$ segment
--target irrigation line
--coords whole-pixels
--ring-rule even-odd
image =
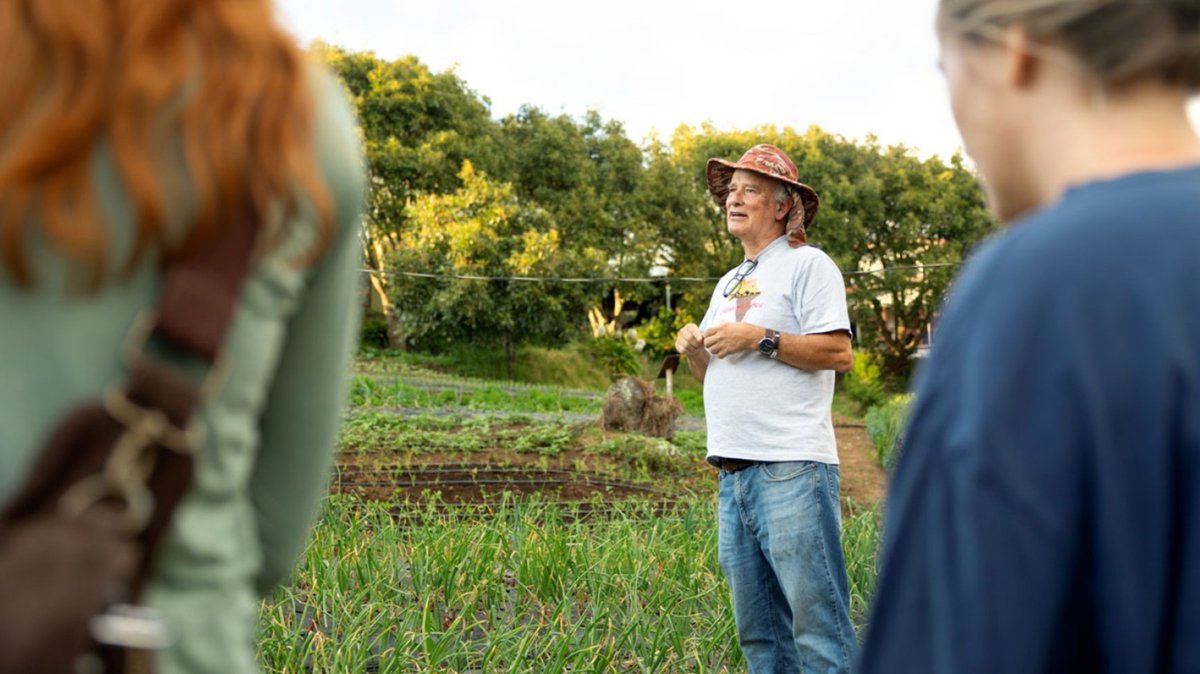
[[[366,470],[341,472],[335,475],[333,486],[339,489],[378,487],[421,487],[490,485],[535,486],[543,487],[579,485],[616,488],[649,493],[658,493],[654,488],[611,479],[601,475],[582,473],[578,471],[525,469],[515,467],[501,468],[482,468],[474,467],[464,469],[426,469],[390,471],[386,469],[370,471]],[[450,475],[480,472],[486,474],[483,478],[419,479],[423,474]],[[392,476],[389,480],[376,479],[372,480],[346,479],[356,477],[368,477],[377,475]],[[530,478],[531,475],[550,474],[561,476],[547,479]],[[495,479],[494,476],[507,474],[514,477],[506,479]],[[399,476],[407,472],[415,477],[406,478]]]
[[[401,270],[383,270],[359,269],[361,273],[402,276],[413,278],[492,281],[538,282],[583,283],[661,283],[684,282],[716,282],[724,276],[707,277],[683,276],[639,277],[549,277],[430,273]],[[933,268],[956,267],[964,263],[960,262],[939,262],[909,265],[896,265],[877,269],[844,271],[842,276],[877,275],[903,271],[920,271]]]
[[[336,471],[339,475],[354,474],[370,474],[388,472],[390,468],[396,473],[412,472],[416,471],[425,472],[455,472],[476,471],[536,473],[575,476],[581,475],[581,471],[567,469],[531,466],[502,465],[481,463],[461,463],[457,464],[440,463],[436,464],[395,465],[387,468],[374,468],[358,464],[341,464]]]

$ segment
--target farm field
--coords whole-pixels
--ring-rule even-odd
[[[715,476],[704,458],[703,420],[687,408],[672,441],[599,431],[596,421],[603,392],[465,379],[428,371],[390,371],[386,363],[359,362],[327,504],[290,585],[261,606],[259,652],[265,670],[275,672],[717,672],[742,670],[727,593],[716,559]],[[843,537],[851,580],[853,618],[861,624],[873,584],[883,477],[861,420],[835,413],[842,465]]]

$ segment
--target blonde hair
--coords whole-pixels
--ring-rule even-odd
[[[0,263],[21,287],[33,284],[33,274],[25,248],[29,216],[35,216],[43,237],[69,260],[90,288],[101,284],[106,270],[107,238],[91,184],[90,161],[99,141],[107,141],[137,219],[132,252],[124,267],[128,273],[149,250],[162,249],[167,255],[214,238],[249,205],[261,220],[274,203],[293,213],[303,195],[320,218],[316,251],[327,245],[332,224],[330,195],[319,175],[313,153],[314,110],[302,56],[291,38],[275,26],[269,0],[6,0],[0,4],[0,198]],[[184,241],[171,241],[167,233],[165,213],[184,185],[190,185],[199,209]],[[182,148],[183,170],[176,168],[175,148]]]
[[[1160,77],[1164,82],[1193,91],[1200,90],[1200,0],[940,0],[941,19],[950,31],[968,39],[997,42],[1007,27],[1020,25],[1035,42],[1061,44],[1081,65],[1087,73],[1105,87],[1114,87],[1147,77]]]

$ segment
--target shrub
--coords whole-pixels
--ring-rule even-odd
[[[881,378],[881,371],[878,357],[868,351],[855,349],[853,356],[853,367],[842,379],[843,389],[849,398],[860,406],[861,410],[868,410],[873,407],[883,404],[887,399],[887,390],[884,382]]]
[[[891,471],[899,454],[899,445],[913,397],[910,393],[894,396],[884,403],[870,408],[865,415],[867,431],[875,447],[877,460],[886,470]]]
[[[385,349],[389,347],[389,342],[387,321],[382,315],[374,313],[364,315],[361,323],[360,346],[364,348]]]
[[[591,346],[591,351],[597,360],[614,381],[625,376],[637,376],[641,369],[641,359],[633,346],[625,338],[618,336],[602,335],[595,338]]]

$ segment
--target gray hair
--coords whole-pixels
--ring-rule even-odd
[[[1106,87],[1117,86],[1147,77],[1158,77],[1167,83],[1193,91],[1200,90],[1200,0],[940,0],[941,20],[952,33],[976,41],[999,42],[1008,26],[1021,25],[1033,41],[1045,44],[1052,40],[1061,43],[1093,78]]]
[[[790,190],[788,189],[788,185],[780,181],[776,181],[777,185],[774,196],[776,203],[781,204],[785,202],[790,195]]]
[[[788,213],[788,221],[793,221],[804,222],[806,211],[804,202],[796,188],[788,184],[781,181],[777,181],[777,186],[774,195],[775,200],[777,204],[782,204],[790,197],[792,201],[792,205]]]

